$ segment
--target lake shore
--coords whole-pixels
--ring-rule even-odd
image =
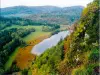
[[[16,63],[17,66],[21,69],[29,68],[31,65],[33,60],[35,59],[36,55],[31,53],[31,51],[33,47],[34,46],[43,40],[49,37],[49,35],[44,35],[42,36],[41,36],[29,42],[27,42],[28,44],[28,46],[21,48],[19,48],[18,53],[15,59]]]

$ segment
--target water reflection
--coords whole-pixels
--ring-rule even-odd
[[[60,32],[57,34],[51,36],[51,37],[44,40],[38,44],[34,46],[31,52],[33,54],[39,55],[43,53],[46,49],[51,48],[53,46],[57,45],[57,43],[61,40],[59,39],[64,39],[68,34],[69,36],[69,31],[63,31],[61,32]]]

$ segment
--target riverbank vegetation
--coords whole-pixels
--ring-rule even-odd
[[[74,32],[69,35],[64,41],[58,43],[58,45],[47,50],[42,54],[36,58],[36,60],[33,64],[33,70],[32,68],[33,75],[98,75],[99,73],[99,40],[98,42],[99,38],[99,21],[98,22],[99,16],[98,17],[99,12],[99,9],[98,0],[94,0],[92,3],[88,4],[87,8],[84,9],[81,17],[79,22],[77,24],[73,25],[74,29]]]
[[[34,59],[34,54],[33,56],[30,52],[32,48],[32,46],[33,46],[37,43],[39,43],[39,42],[45,38],[49,37],[51,32],[53,31],[49,30],[47,33],[47,31],[43,31],[42,28],[44,25],[41,24],[43,23],[39,24],[41,23],[36,23],[30,20],[26,20],[21,18],[9,18],[1,17],[0,19],[1,25],[0,23],[1,28],[0,33],[0,64],[1,62],[0,67],[0,73],[11,73],[17,70],[16,69],[16,67],[17,67],[21,67],[18,65],[16,66],[16,63],[17,64],[15,60],[18,53],[18,52],[23,53],[24,51],[24,55],[26,52],[26,57],[28,57],[29,54],[30,58],[30,59]],[[58,24],[57,26],[55,24],[54,26],[51,24],[48,25],[45,24],[45,26],[49,27],[49,26],[50,25],[51,28],[51,25],[53,29],[59,29],[60,28]],[[36,41],[36,43],[34,44],[32,44],[32,40],[34,43],[33,39],[34,41],[35,39],[38,40],[38,42]],[[22,48],[28,46],[25,52],[24,50],[23,52]],[[15,69],[15,70],[11,69],[14,65]],[[20,56],[20,58],[23,58],[23,56]],[[31,47],[30,47],[27,45],[31,45]],[[17,50],[17,47],[21,47],[19,48]],[[26,59],[25,61],[29,59],[27,58],[27,59],[24,57]],[[15,64],[12,63],[15,62]],[[26,61],[25,65],[27,63]],[[19,70],[18,68],[17,72]],[[21,60],[20,62],[22,63]],[[37,37],[38,39],[36,39]],[[58,26],[58,28],[57,27]]]

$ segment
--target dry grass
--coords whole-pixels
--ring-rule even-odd
[[[48,38],[50,36],[48,35],[43,35],[45,36],[41,36],[36,39],[29,42],[27,43],[31,46],[27,46],[23,48],[19,48],[19,51],[17,55],[15,61],[18,63],[16,65],[21,69],[29,68],[32,64],[32,62],[35,58],[35,55],[31,54],[31,51],[34,45],[38,44],[40,42],[44,39]]]

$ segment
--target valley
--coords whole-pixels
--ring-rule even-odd
[[[23,38],[23,40],[26,41],[28,46],[25,46],[25,47],[20,47],[15,49],[16,49],[9,59],[8,62],[6,63],[7,64],[5,68],[7,69],[7,67],[11,67],[11,65],[14,61],[16,61],[16,63],[20,61],[20,66],[18,65],[18,67],[20,67],[21,69],[23,69],[23,66],[21,67],[21,65],[23,65],[29,62],[27,60],[29,60],[30,59],[32,63],[32,60],[34,59],[35,55],[31,54],[31,50],[33,46],[38,43],[44,39],[50,36],[50,33],[43,32],[40,30],[41,26],[39,27],[39,26],[26,26],[24,27],[24,26],[21,27],[21,26],[18,27],[18,26],[12,26],[12,27],[6,29],[11,29],[11,28],[30,28],[30,27],[32,28],[33,27],[35,28],[36,27],[37,28],[35,33],[34,32],[25,37],[25,38]],[[21,55],[21,54],[24,54],[24,55]],[[25,58],[25,61],[23,60]],[[40,35],[38,35],[40,33]],[[18,56],[20,56],[19,58]],[[24,61],[25,63],[23,63]],[[12,59],[14,59],[12,60]],[[24,67],[25,68],[25,66]],[[39,29],[39,30],[38,29]],[[33,35],[32,34],[33,34]],[[22,60],[22,61],[21,60]],[[26,62],[27,61],[27,62]]]
[[[14,29],[17,29],[19,31],[24,29],[25,30],[34,29],[35,31],[36,32],[32,32],[25,36],[26,37],[21,38],[25,43],[27,45],[21,46],[17,46],[10,56],[8,58],[7,63],[6,61],[4,68],[6,69],[4,70],[8,72],[6,73],[11,73],[9,71],[10,69],[12,73],[13,71],[13,69],[14,65],[18,66],[14,69],[16,70],[20,68],[21,70],[28,69],[29,69],[30,66],[32,66],[32,61],[35,60],[36,56],[36,55],[31,53],[32,48],[37,44],[43,40],[51,36],[52,31],[49,30],[48,32],[48,29],[46,31],[42,31],[44,30],[42,29],[44,25],[37,25],[39,26],[35,25],[34,26],[30,25],[25,26],[17,25],[13,25],[8,27],[7,27],[1,30],[2,32],[7,31]],[[64,28],[62,27],[58,30],[62,30]],[[20,31],[19,33],[18,31],[18,35],[20,35]],[[49,28],[47,26],[45,27]],[[24,33],[21,34],[22,36],[23,34]],[[67,26],[66,27],[67,29]]]
[[[88,4],[85,8],[82,6],[59,7],[53,6],[16,6],[4,8],[0,8],[1,12],[0,19],[0,75],[99,75],[100,71],[99,69],[100,65],[99,58],[99,37],[99,15],[98,17],[100,7],[98,2],[100,2],[97,0],[93,0],[92,2]]]

